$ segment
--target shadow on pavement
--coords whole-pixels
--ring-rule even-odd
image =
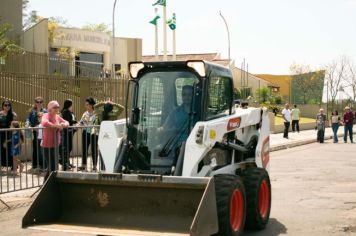
[[[283,224],[276,219],[275,218],[271,218],[267,226],[264,230],[259,231],[255,231],[247,230],[245,231],[244,235],[249,236],[277,236],[283,234],[287,234],[287,229],[284,224]]]

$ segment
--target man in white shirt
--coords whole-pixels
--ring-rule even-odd
[[[288,133],[290,125],[291,119],[291,112],[289,108],[289,104],[287,103],[286,102],[285,107],[282,111],[282,116],[284,120],[284,133],[283,137],[287,139],[288,139]]]

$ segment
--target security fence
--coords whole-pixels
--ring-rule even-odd
[[[24,128],[0,129],[0,141],[1,145],[0,160],[0,194],[38,187],[44,183],[46,177],[52,170],[71,171],[96,172],[104,169],[103,163],[101,159],[100,150],[98,146],[98,136],[99,126],[73,126],[61,130],[50,128]]]
[[[24,51],[23,53],[10,55],[5,58],[1,58],[0,65],[0,71],[16,73],[39,74],[44,75],[67,76],[86,78],[100,78],[105,77],[101,70],[97,70],[92,68],[81,65],[80,66],[75,63],[75,58],[56,56],[50,56],[44,53],[36,53]]]
[[[34,102],[34,97],[42,96],[46,103],[52,100],[57,100],[61,106],[66,99],[71,99],[73,102],[73,112],[78,117],[85,111],[85,99],[90,96],[94,97],[98,101],[110,100],[121,105],[125,105],[125,101],[128,79],[99,79],[79,78],[48,75],[43,75],[16,73],[4,72],[0,71],[0,100],[9,99],[13,104],[13,110],[17,113],[19,121],[25,121],[27,115]]]
[[[44,97],[46,103],[52,100],[56,100],[61,104],[67,99],[71,99],[73,102],[74,115],[78,116],[84,112],[85,106],[85,99],[90,96],[94,97],[98,101],[110,100],[125,106],[125,101],[128,79],[128,75],[121,75],[113,79],[109,78],[99,70],[83,66],[78,66],[73,60],[59,57],[51,57],[46,54],[27,52],[22,53],[8,56],[0,59],[0,100],[9,99],[13,104],[14,111],[18,114],[18,120],[24,121],[26,116],[34,102],[34,98],[40,96]]]

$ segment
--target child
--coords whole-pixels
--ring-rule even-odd
[[[23,169],[23,165],[20,160],[19,157],[21,153],[21,145],[24,141],[24,137],[21,131],[19,130],[14,130],[13,132],[12,130],[11,145],[11,153],[13,157],[13,174],[17,175],[17,168],[19,168],[19,172],[21,173]],[[11,124],[11,128],[20,128],[19,122],[17,121],[12,121]]]
[[[43,128],[44,128],[41,123],[42,117],[44,113],[42,112],[38,112],[37,115],[37,117],[39,124],[37,127],[39,128],[38,130],[37,141],[38,149],[38,153],[39,159],[38,157],[39,163],[40,171],[45,171],[46,167],[45,162],[43,158],[43,151],[41,145],[41,144],[43,137]]]

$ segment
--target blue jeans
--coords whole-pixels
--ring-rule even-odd
[[[333,137],[335,143],[338,142],[338,137],[337,132],[339,127],[339,123],[332,123],[332,127],[333,135],[334,139]]]
[[[345,124],[344,129],[344,142],[347,142],[347,132],[348,132],[350,137],[350,141],[353,142],[353,124]]]

